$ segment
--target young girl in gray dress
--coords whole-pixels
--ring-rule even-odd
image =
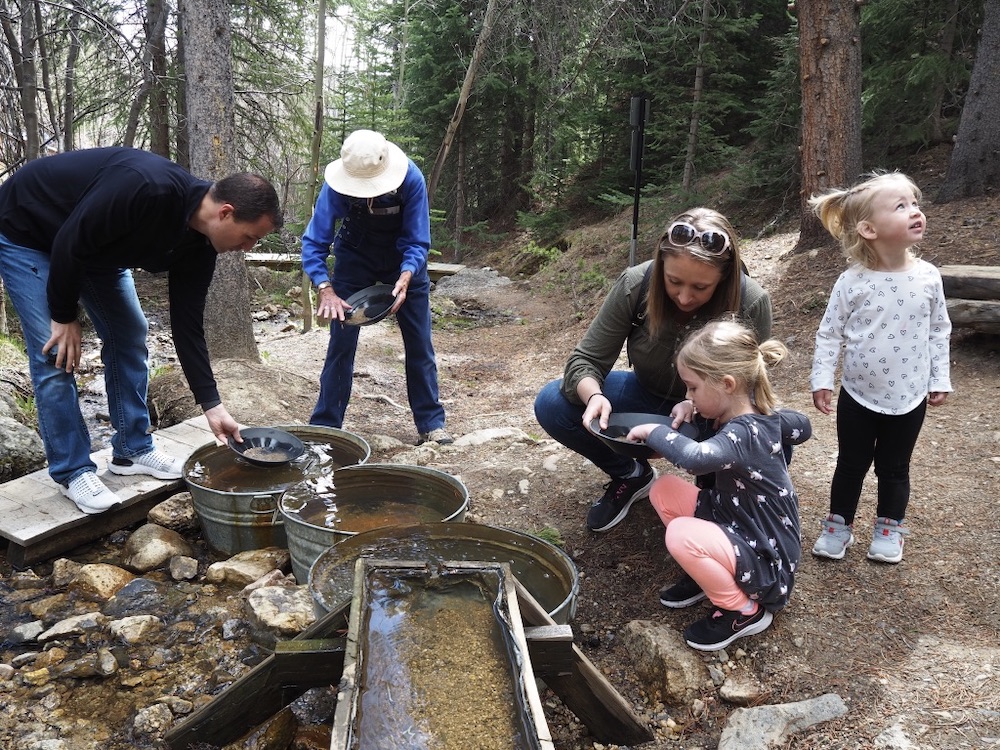
[[[830,511],[812,551],[816,556],[840,560],[855,540],[853,526],[865,477],[872,464],[878,481],[876,516],[868,559],[897,564],[903,557],[904,535],[909,533],[904,521],[910,493],[909,464],[928,406],[942,405],[951,389],[949,362],[950,324],[940,271],[914,255],[912,246],[922,238],[927,222],[919,206],[920,190],[902,173],[876,173],[850,189],[837,189],[809,200],[826,229],[840,241],[851,266],[837,279],[817,334],[811,377],[814,406],[824,414],[830,414],[837,365],[843,353],[841,384],[836,406],[839,453],[830,492]]]
[[[677,371],[687,387],[687,401],[681,403],[685,414],[676,418],[674,427],[697,413],[719,425],[717,434],[700,442],[685,437],[669,426],[649,424],[637,426],[629,434],[629,439],[645,441],[649,447],[692,475],[715,474],[715,486],[701,491],[693,483],[672,474],[659,478],[650,490],[650,501],[665,525],[666,549],[687,574],[677,583],[660,592],[661,603],[672,608],[687,607],[707,597],[714,606],[710,615],[685,628],[684,638],[692,648],[709,651],[724,648],[737,639],[761,632],[771,625],[773,614],[788,603],[801,553],[798,501],[787,468],[782,446],[799,444],[812,436],[809,418],[794,410],[775,410],[776,399],[766,369],[786,357],[787,348],[775,338],[760,343],[749,329],[733,321],[714,321],[689,337],[677,356]]]

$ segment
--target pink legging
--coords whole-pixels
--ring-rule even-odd
[[[736,557],[731,542],[718,524],[693,517],[699,490],[694,484],[674,475],[664,475],[655,481],[650,491],[649,500],[666,528],[665,539],[667,550],[674,559],[700,586],[714,605],[724,610],[739,611],[751,608],[751,601],[736,583]]]

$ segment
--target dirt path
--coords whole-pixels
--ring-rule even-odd
[[[990,747],[1000,743],[999,651],[997,486],[1000,479],[1000,423],[994,415],[1000,389],[993,375],[1000,364],[995,345],[987,338],[957,333],[953,345],[955,393],[942,408],[930,410],[914,457],[909,522],[913,530],[902,565],[881,565],[864,559],[874,512],[874,480],[867,483],[857,522],[859,542],[842,562],[804,558],[791,605],[766,633],[741,643],[731,668],[761,682],[768,702],[795,701],[834,691],[848,701],[849,715],[797,738],[795,748],[871,748],[898,723],[914,745],[888,745],[948,749]],[[656,591],[679,572],[662,548],[662,528],[649,506],[637,504],[626,521],[606,535],[587,533],[583,519],[605,480],[593,466],[545,439],[532,414],[533,397],[546,381],[560,376],[565,358],[590,319],[576,315],[569,301],[523,282],[476,294],[477,305],[500,313],[497,325],[436,330],[435,341],[450,429],[458,435],[493,427],[518,427],[537,441],[443,450],[427,459],[435,466],[460,476],[471,491],[471,514],[482,521],[532,532],[556,528],[580,570],[582,582],[574,628],[587,653],[640,709],[653,713],[656,699],[633,676],[617,635],[628,621],[647,618],[681,630],[692,618],[692,611],[667,611],[657,602]],[[794,234],[745,244],[748,266],[775,296],[775,334],[788,343],[792,357],[772,373],[784,404],[810,415],[816,435],[796,453],[791,470],[800,496],[804,546],[811,547],[826,510],[836,448],[834,419],[815,412],[807,385],[812,337],[840,260],[812,273],[809,259],[788,260]],[[364,435],[387,434],[409,443],[415,438],[404,396],[401,341],[394,326],[381,324],[364,330],[358,356],[355,392],[345,427]],[[689,707],[668,706],[665,711],[684,728],[680,737],[661,736],[650,748],[713,747],[731,707],[706,688],[703,710],[695,716]],[[269,363],[315,379],[326,347],[325,330],[267,339],[261,346]],[[556,714],[553,728],[560,750],[592,747],[577,725],[561,726]],[[659,460],[660,472],[674,470]]]

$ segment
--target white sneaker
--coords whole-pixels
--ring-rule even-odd
[[[148,475],[157,479],[166,480],[180,479],[183,475],[183,461],[156,449],[149,452],[128,458],[114,457],[108,468],[113,473],[119,475]]]
[[[71,480],[68,485],[60,487],[62,494],[72,500],[83,513],[90,514],[96,514],[101,513],[121,503],[121,499],[104,485],[94,472],[86,472]]]

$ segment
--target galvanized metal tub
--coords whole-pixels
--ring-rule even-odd
[[[463,522],[469,503],[469,492],[460,480],[440,470],[414,465],[381,463],[347,466],[334,471],[330,488],[295,486],[286,491],[279,502],[279,510],[283,521],[294,574],[298,582],[306,583],[312,563],[328,548],[356,535],[385,527],[444,521]]]
[[[308,586],[320,616],[349,602],[352,598],[356,560],[362,557],[439,563],[454,560],[494,562],[508,562],[515,576],[558,624],[568,624],[575,614],[579,585],[577,567],[563,550],[533,535],[500,527],[469,523],[443,522],[391,527],[360,533],[329,548],[317,557],[309,571]]]
[[[261,467],[248,463],[229,447],[211,442],[195,450],[184,464],[184,477],[200,520],[204,538],[213,549],[226,556],[243,551],[275,546],[287,547],[287,539],[278,506],[281,497],[289,487],[301,482],[313,472],[322,470],[316,467],[321,458],[330,473],[343,466],[365,463],[372,454],[368,443],[358,435],[337,428],[307,425],[284,425],[279,428],[291,433],[307,444],[307,451],[298,459],[282,467]],[[314,446],[324,446],[321,452]]]

